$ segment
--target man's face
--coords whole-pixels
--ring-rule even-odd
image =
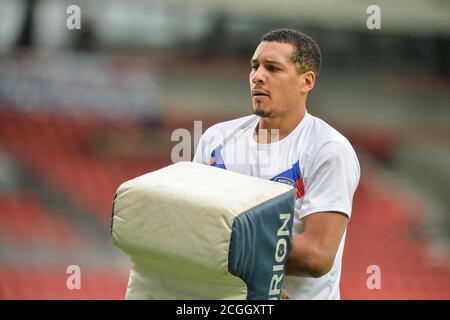
[[[296,71],[295,66],[291,59],[294,48],[291,44],[276,42],[269,42],[263,41],[258,46],[251,60],[252,69],[249,76],[250,85],[253,108],[254,113],[262,117],[279,117],[296,107],[301,99],[300,82],[300,76]]]

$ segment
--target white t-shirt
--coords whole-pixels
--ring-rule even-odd
[[[292,185],[297,189],[293,230],[294,235],[303,231],[303,218],[313,213],[327,211],[336,211],[344,213],[350,218],[351,214],[353,195],[360,179],[360,169],[357,157],[349,141],[341,134],[322,120],[307,113],[291,133],[280,141],[268,144],[257,143],[254,139],[254,133],[260,117],[253,115],[217,124],[207,129],[200,139],[193,161],[223,168],[228,170]],[[332,269],[321,278],[287,276],[285,286],[292,299],[340,299],[339,285],[341,273],[341,267],[345,238],[345,233],[339,246]]]

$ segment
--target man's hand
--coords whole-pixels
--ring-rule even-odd
[[[285,288],[283,288],[282,291],[282,300],[289,300],[290,298],[290,296]]]

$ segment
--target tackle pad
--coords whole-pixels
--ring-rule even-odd
[[[113,212],[111,224],[112,242],[131,258],[131,268],[125,299],[248,299],[253,300],[280,299],[285,278],[285,266],[292,242],[292,225],[294,216],[295,188],[289,185],[249,176],[206,165],[190,162],[180,162],[125,182],[118,188],[113,203]]]

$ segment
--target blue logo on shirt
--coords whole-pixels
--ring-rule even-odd
[[[296,183],[292,179],[285,177],[282,176],[278,176],[274,178],[273,181],[289,185],[293,187],[295,187]]]

